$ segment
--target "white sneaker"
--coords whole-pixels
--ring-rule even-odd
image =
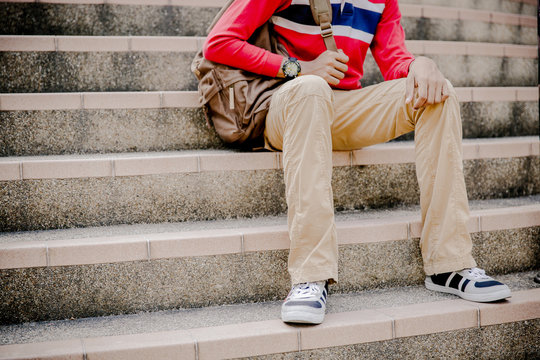
[[[323,323],[326,309],[327,287],[326,280],[319,282],[312,282],[297,284],[293,286],[282,306],[281,314],[283,322],[294,323],[317,324]]]
[[[451,272],[429,276],[425,280],[425,286],[431,290],[454,294],[466,300],[478,302],[490,302],[500,300],[511,297],[511,292],[507,285],[497,281],[487,275],[483,269],[476,268],[462,270],[458,272]]]

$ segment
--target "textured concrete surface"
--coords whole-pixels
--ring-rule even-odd
[[[214,306],[201,308],[183,309],[152,312],[142,312],[135,314],[56,321],[50,321],[0,326],[0,344],[7,344],[64,340],[76,338],[134,334],[138,333],[167,331],[269,320],[280,318],[281,299],[277,301]],[[383,289],[369,290],[356,293],[344,294],[334,293],[332,286],[327,309],[327,314],[353,311],[400,306],[418,303],[422,303],[453,299],[456,296],[430,291],[421,285]],[[498,280],[508,284],[512,291],[519,291],[540,287],[531,280],[537,274],[533,271],[496,276]]]
[[[395,339],[381,342],[376,342],[290,353],[245,358],[243,359],[260,360],[341,359],[437,359],[469,359],[473,360],[514,359],[527,360],[540,358],[540,348],[537,335],[540,330],[540,319],[534,320],[461,330]]]
[[[464,168],[465,178],[469,199],[501,198],[514,197],[529,194],[537,194],[540,187],[540,157],[526,157],[510,159],[506,158],[483,160],[472,160],[464,162]]]
[[[446,54],[442,55],[432,54],[427,54],[426,56],[434,60],[445,77],[450,80],[453,85],[457,87],[484,86],[537,86],[538,63],[537,59],[514,58],[506,57],[476,56],[470,56],[458,54]],[[366,86],[382,82],[383,78],[372,55],[368,54],[364,66],[364,76],[362,80],[362,85]]]
[[[511,0],[477,0],[473,1],[469,0],[458,0],[450,2],[443,0],[400,0],[400,4],[408,4],[427,5],[451,7],[487,10],[508,13],[522,14],[524,15],[535,16],[536,10],[534,5]]]
[[[472,235],[474,246],[473,251],[473,255],[482,268],[483,268],[489,273],[499,274],[505,272],[521,271],[521,269],[529,269],[540,268],[540,227],[534,227],[532,228],[527,228],[475,233]]]
[[[0,323],[4,324],[48,320],[97,316],[178,308],[188,308],[224,304],[278,300],[286,296],[290,282],[287,270],[287,249],[239,254],[91,265],[1,270],[1,286],[4,290],[0,295]],[[348,293],[366,290],[422,284],[424,277],[418,239],[340,246],[339,270],[340,282],[331,288],[334,293]],[[480,267],[484,268],[492,274],[531,270],[540,266],[540,227],[507,231],[491,232],[473,235],[474,251]]]
[[[194,53],[126,52],[0,52],[0,76],[3,80],[0,86],[0,91],[6,93],[47,92],[77,92],[86,91],[90,92],[111,91],[162,91],[197,90],[196,79],[189,70]]]
[[[0,33],[7,34],[32,35],[124,35],[183,36],[202,36],[206,34],[206,30],[219,8],[209,8],[131,5],[127,6],[119,5],[93,5],[55,4],[7,3],[0,6],[0,18],[4,19],[0,26]]]
[[[476,21],[466,21],[449,19],[427,18],[418,18],[402,17],[402,23],[407,39],[458,41],[524,44],[535,45],[537,42],[536,28],[532,27],[521,27],[517,26]]]
[[[0,323],[5,324],[9,323],[85,317],[179,308],[186,308],[254,301],[276,300],[284,297],[288,291],[289,283],[286,268],[286,251],[275,251],[264,254],[232,255],[186,258],[98,265],[45,268],[37,268],[26,271],[15,270],[2,273],[1,316]]]
[[[240,229],[265,226],[286,226],[287,222],[286,213],[282,215],[247,218],[198,221],[173,222],[148,224],[135,224],[62,229],[38,231],[18,232],[0,232],[0,243],[42,241],[108,237],[113,236],[124,236],[146,234],[153,234],[216,229]],[[420,209],[418,205],[411,205],[405,206],[401,205],[393,208],[381,209],[366,209],[362,210],[337,212],[335,216],[337,224],[357,221],[406,217],[418,217]],[[540,195],[533,195],[524,197],[500,199],[476,200],[468,201],[471,211],[533,205],[540,204]]]
[[[0,85],[0,92],[67,92],[90,91],[138,91],[197,90],[196,80],[190,71],[191,60],[195,57],[193,53],[141,52],[124,53],[120,52],[2,52],[0,56],[0,76],[4,80]],[[536,86],[538,77],[538,60],[534,59],[479,56],[447,55],[427,55],[434,59],[445,76],[456,86]],[[365,76],[362,80],[363,87],[383,81],[378,67],[370,54],[364,65]]]
[[[210,8],[156,6],[88,5],[76,5],[9,3],[0,8],[0,18],[7,19],[0,26],[0,33],[26,35],[139,35],[202,36],[206,34],[206,30],[218,9]],[[488,42],[536,44],[536,29],[532,27],[524,27],[494,24],[481,22],[404,17],[402,22],[408,39],[481,41]],[[468,3],[461,6],[467,8],[471,7]],[[439,5],[450,6],[446,3]]]
[[[218,172],[194,174],[159,175],[136,177],[94,178],[67,180],[44,180],[11,182],[2,184],[0,192],[1,196],[1,226],[3,230],[73,227],[127,223],[149,223],[243,217],[278,214],[285,212],[284,187],[281,173],[276,170],[262,171]]]
[[[0,156],[42,155],[88,153],[139,152],[216,148],[223,148],[222,143],[213,129],[208,128],[200,108],[167,108],[163,109],[60,110],[44,111],[22,111],[0,112]]]
[[[54,155],[61,154],[127,152],[160,151],[198,149],[220,149],[224,146],[213,129],[208,129],[201,109],[189,108],[172,109],[67,110],[35,111],[0,111],[0,156]],[[463,122],[463,137],[473,138],[539,135],[538,102],[461,102],[461,110]],[[413,133],[399,138],[413,140]]]
[[[463,102],[461,105],[461,111],[463,126],[463,138],[506,137],[532,135],[538,135],[540,132],[539,124],[538,105],[536,102]]]
[[[0,230],[5,231],[38,230],[62,228],[138,223],[154,223],[250,217],[283,214],[286,208],[282,170],[257,170],[253,171],[223,171],[196,173],[107,178],[89,178],[10,181],[0,183]],[[333,181],[335,207],[338,211],[375,208],[387,208],[399,205],[418,204],[419,196],[414,164],[393,164],[334,168]],[[537,194],[540,189],[540,157],[521,157],[519,158],[473,160],[464,162],[465,177],[470,199],[506,198]]]

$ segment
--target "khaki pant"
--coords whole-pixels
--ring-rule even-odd
[[[477,266],[471,254],[472,244],[466,225],[468,218],[468,203],[462,169],[461,122],[458,100],[451,85],[451,95],[444,103],[428,106],[415,111],[405,103],[405,79],[390,81],[353,91],[332,90],[322,78],[315,76],[301,76],[283,85],[273,96],[266,122],[265,138],[268,147],[283,151],[283,157],[290,241],[289,270],[292,284],[330,279],[338,281],[338,251],[331,184],[332,168],[332,150],[352,150],[383,142],[415,130],[416,171],[421,193],[420,199],[423,227],[420,243],[426,275],[441,273]]]

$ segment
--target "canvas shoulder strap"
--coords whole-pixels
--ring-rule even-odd
[[[314,20],[316,24],[320,26],[321,30],[321,34],[327,49],[338,52],[337,46],[334,38],[331,24],[332,16],[332,10],[330,0],[310,0],[310,5]]]
[[[330,0],[309,0],[312,14],[316,24],[320,26],[321,30],[321,35],[327,49],[338,52],[337,46],[334,38],[331,24],[332,18],[332,9]],[[209,33],[223,14],[235,0],[228,0],[220,10],[207,30],[207,33]]]

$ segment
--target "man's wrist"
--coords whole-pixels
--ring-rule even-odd
[[[293,57],[288,57],[290,58],[285,59],[282,65],[282,71],[286,79],[290,80],[295,78],[300,75],[301,70],[301,66],[298,60],[299,59],[297,59]]]
[[[279,68],[278,72],[276,76],[278,78],[285,78],[285,75],[283,71],[283,67],[288,58],[284,57],[283,58]]]
[[[415,58],[409,63],[408,68],[408,73],[410,73],[412,69],[412,67],[416,60],[416,58]]]

